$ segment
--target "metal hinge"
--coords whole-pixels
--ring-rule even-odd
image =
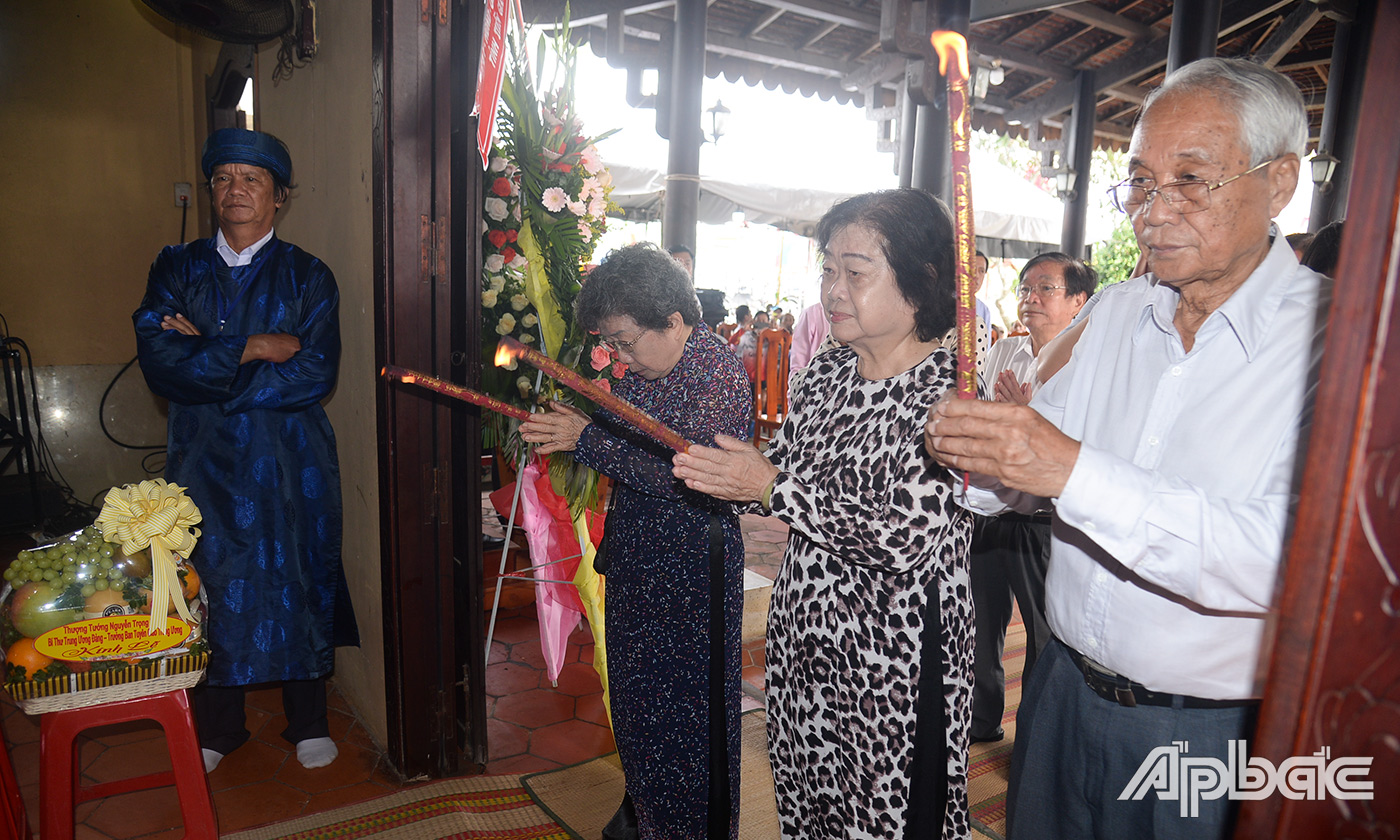
[[[446,262],[448,246],[446,218],[441,216],[435,224],[427,215],[420,215],[421,243],[422,250],[421,254],[420,275],[424,283],[434,278],[443,283],[447,281]]]

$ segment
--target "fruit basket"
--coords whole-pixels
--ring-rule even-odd
[[[177,486],[160,481],[114,488],[96,523],[47,544],[21,550],[3,570],[4,586],[0,591],[0,642],[5,652],[4,688],[24,711],[33,714],[121,700],[193,686],[203,677],[208,655],[204,632],[207,601],[197,570],[187,559],[198,533],[191,525],[199,521],[198,511]]]

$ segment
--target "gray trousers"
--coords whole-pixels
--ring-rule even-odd
[[[1152,791],[1140,799],[1118,799],[1152,750],[1180,741],[1189,743],[1189,757],[1227,759],[1228,740],[1251,738],[1258,705],[1219,709],[1178,708],[1140,705],[1131,708],[1106,700],[1087,687],[1082,673],[1062,643],[1055,639],[1046,648],[1027,684],[1018,714],[1007,799],[1007,837],[1016,840],[1225,840],[1233,824],[1238,802],[1223,797],[1200,801],[1198,817],[1181,817],[1179,800],[1161,799]]]
[[[971,733],[974,738],[994,738],[1000,729],[1005,705],[1005,675],[1002,661],[1006,631],[1012,615],[1012,597],[1019,605],[1027,636],[1023,683],[1051,636],[1045,614],[1045,581],[1050,552],[1051,530],[1047,517],[1035,518],[1021,514],[1007,513],[997,517],[978,517],[971,547],[970,572],[976,631]]]

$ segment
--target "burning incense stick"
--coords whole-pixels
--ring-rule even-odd
[[[450,397],[477,405],[483,408],[523,421],[531,416],[529,412],[490,396],[419,372],[391,365],[384,367],[381,373],[387,379],[396,380],[405,384],[413,384]]]
[[[975,399],[977,395],[976,355],[977,349],[975,294],[972,281],[975,240],[970,175],[970,120],[969,73],[966,42],[962,35],[948,31],[935,31],[930,40],[940,57],[940,70],[948,79],[948,109],[951,131],[951,163],[956,261],[956,321],[958,338],[957,373],[957,391],[959,399]]]
[[[647,413],[605,390],[575,371],[565,366],[541,352],[507,336],[499,342],[495,360],[496,366],[503,366],[513,358],[523,361],[540,370],[554,379],[588,398],[646,434],[680,452],[685,452],[691,444],[688,440]]]

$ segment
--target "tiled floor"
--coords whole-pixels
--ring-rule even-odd
[[[600,682],[592,667],[592,637],[586,625],[572,634],[557,686],[546,679],[533,603],[523,603],[518,591],[508,601],[517,604],[499,613],[487,673],[489,758],[485,773],[518,774],[566,766],[613,751],[614,747],[602,702]],[[249,692],[248,721],[253,740],[227,757],[210,777],[221,834],[330,809],[391,792],[403,786],[332,683],[330,710],[332,735],[339,745],[340,757],[329,767],[309,771],[299,766],[292,747],[278,736],[285,724],[278,689]],[[129,840],[180,836],[180,815],[173,787],[122,795],[78,806],[76,840]],[[132,724],[93,731],[79,748],[84,785],[170,769],[163,734],[154,724]],[[2,693],[4,732],[32,828],[38,832],[39,718],[24,714]],[[747,566],[772,579],[786,542],[786,528],[763,517],[743,517]],[[764,642],[760,639],[744,646],[745,710],[762,705]],[[529,584],[506,584],[526,590]]]

